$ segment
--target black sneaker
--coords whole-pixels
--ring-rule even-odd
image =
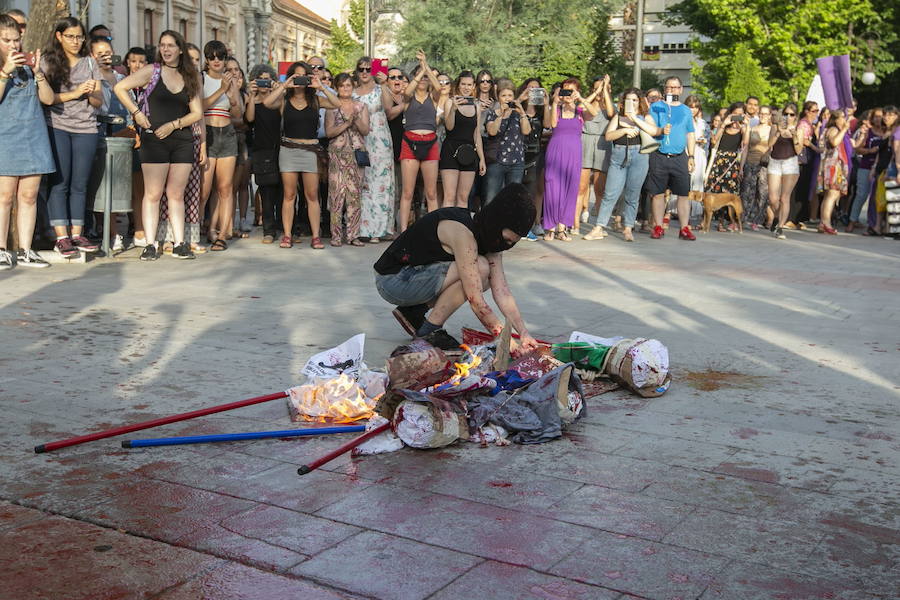
[[[41,268],[45,268],[50,266],[50,264],[34,251],[32,249],[24,250],[20,249],[17,254],[17,265],[24,267]]]
[[[159,258],[159,254],[156,248],[155,244],[148,244],[144,249],[140,257],[140,261],[154,261]]]
[[[178,259],[195,259],[195,254],[191,251],[190,247],[186,242],[182,242],[174,247],[171,254],[172,257]]]
[[[391,312],[403,328],[410,336],[415,337],[418,330],[424,323],[426,314],[428,310],[428,306],[424,304],[404,307],[399,306]]]
[[[777,239],[786,239],[786,237],[781,226],[779,226],[775,229],[774,234]]]
[[[439,329],[421,338],[426,342],[439,349],[447,351],[460,350],[460,342],[454,338],[444,329]]]
[[[779,227],[779,223],[777,219],[773,219],[773,220],[770,226],[770,232],[775,233],[776,229]]]

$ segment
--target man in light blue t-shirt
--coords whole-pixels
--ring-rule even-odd
[[[694,168],[694,151],[695,139],[693,119],[690,109],[678,100],[683,87],[680,78],[673,76],[666,79],[664,89],[665,99],[651,104],[650,112],[657,126],[663,129],[663,135],[656,138],[660,143],[658,150],[650,155],[650,163],[645,188],[652,197],[651,219],[653,226],[651,238],[660,239],[665,233],[661,223],[665,207],[665,194],[668,189],[678,197],[677,203],[680,226],[679,238],[692,241],[696,239],[691,231],[689,223],[690,211],[690,201],[688,197],[691,185],[691,173]]]

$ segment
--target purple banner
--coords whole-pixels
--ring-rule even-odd
[[[852,107],[852,92],[851,75],[849,55],[821,57],[816,60],[824,92],[827,107],[831,110]]]

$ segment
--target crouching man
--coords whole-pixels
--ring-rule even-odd
[[[460,344],[442,328],[448,318],[467,301],[483,326],[496,337],[501,333],[503,325],[486,301],[483,292],[490,289],[497,306],[519,334],[523,351],[534,348],[537,343],[528,332],[507,282],[503,267],[502,253],[510,249],[530,230],[535,218],[535,208],[525,185],[514,183],[503,189],[494,200],[473,217],[466,208],[449,207],[436,210],[419,219],[393,242],[375,264],[377,291],[386,301],[398,307],[392,313],[410,335],[423,338],[436,347],[447,350],[456,349]]]

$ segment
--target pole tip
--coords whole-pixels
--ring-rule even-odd
[[[42,453],[46,452],[46,449],[44,443],[40,445],[34,447],[34,452],[37,453]]]
[[[312,471],[311,470],[308,465],[302,465],[298,470],[298,475],[304,475]]]
[[[121,442],[121,447],[124,448],[131,448],[131,440],[125,440]]]

